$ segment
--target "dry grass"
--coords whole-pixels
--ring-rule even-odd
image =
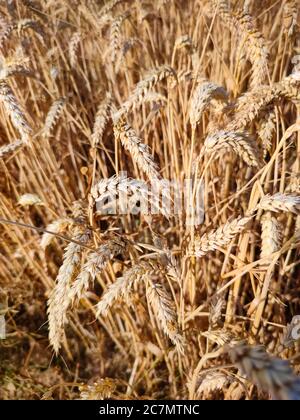
[[[0,340],[0,399],[121,399],[300,399],[299,374],[299,342],[292,340],[293,317],[300,314],[299,284],[300,206],[300,58],[299,8],[296,1],[190,0],[149,1],[127,0],[68,0],[44,1],[14,0],[0,3],[0,287],[0,316],[6,319],[6,340]],[[174,190],[163,192],[164,201],[148,190],[149,183],[165,188],[169,180],[182,185],[191,178],[195,182],[187,188],[187,200],[194,209],[199,195],[203,190],[204,219],[202,224],[185,206],[178,214],[169,214],[167,203],[175,202]],[[112,194],[116,194],[122,214],[104,214]],[[138,211],[152,207],[155,214],[147,215]]]

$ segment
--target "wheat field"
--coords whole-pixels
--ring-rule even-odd
[[[239,400],[300,400],[300,252],[300,16],[298,0],[3,0],[0,6],[0,400],[14,399]],[[184,194],[180,208],[175,211],[175,188],[168,188],[174,182]]]

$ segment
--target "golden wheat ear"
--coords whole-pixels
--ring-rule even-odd
[[[190,245],[189,251],[189,255],[194,255],[197,257],[204,257],[208,253],[217,249],[224,246],[228,245],[237,235],[243,232],[246,228],[252,217],[246,217],[242,218],[240,217],[229,222],[222,226],[217,229],[207,233],[200,237],[196,237],[193,244]]]
[[[289,365],[288,361],[275,358],[267,353],[262,346],[249,346],[245,344],[240,344],[227,349],[232,361],[248,379],[264,391],[269,393],[276,400],[300,400],[300,378],[295,375]]]

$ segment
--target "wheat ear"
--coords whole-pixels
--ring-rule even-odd
[[[21,139],[28,144],[30,135],[32,131],[31,128],[26,120],[25,116],[18,103],[16,98],[8,84],[4,81],[0,81],[0,99],[2,102],[8,115],[9,115],[15,128],[17,128],[21,135]]]
[[[180,333],[178,328],[176,312],[174,303],[164,288],[161,284],[152,282],[150,278],[146,283],[146,289],[147,297],[153,309],[155,315],[160,324],[162,329],[179,351],[183,354],[184,341],[183,337]]]
[[[0,159],[4,159],[10,156],[15,152],[21,149],[24,145],[24,141],[22,140],[17,140],[14,142],[0,147]]]
[[[66,98],[65,97],[61,97],[52,104],[50,108],[46,117],[43,132],[43,136],[45,137],[49,137],[59,118],[66,102]]]
[[[77,226],[74,231],[74,242],[70,242],[65,249],[62,266],[60,268],[56,279],[56,283],[50,294],[48,301],[49,340],[56,354],[59,352],[64,335],[64,326],[67,320],[67,313],[70,303],[69,293],[71,284],[76,275],[81,263],[81,257],[82,249],[81,244],[85,245],[90,239],[90,230],[83,230],[82,226]],[[77,201],[73,203],[72,215],[75,220],[79,222],[84,222],[86,219],[86,209],[82,201]]]
[[[73,280],[79,268],[81,260],[81,245],[72,242],[66,247],[63,259],[63,263],[59,270],[59,272],[56,280],[56,284],[50,295],[48,302],[49,339],[50,343],[57,354],[61,346],[61,344],[64,334],[64,326],[67,320],[67,311],[70,305],[69,292],[72,280]],[[80,233],[76,232],[74,238],[78,243],[86,244],[90,237],[89,232]]]
[[[282,212],[289,212],[297,215],[300,214],[300,196],[283,194],[281,193],[277,193],[272,196],[268,194],[263,197],[256,208],[260,209],[275,212],[275,213]]]
[[[272,254],[280,249],[281,238],[282,238],[280,225],[277,220],[272,214],[271,212],[266,212],[262,217],[261,221],[262,231],[261,238],[262,236],[262,241],[261,258],[266,260],[266,264],[272,260]]]
[[[222,130],[207,137],[205,140],[203,147],[201,151],[201,156],[208,154],[215,153],[219,152],[223,150],[230,150],[236,153],[250,166],[256,167],[260,167],[262,163],[259,157],[259,153],[258,148],[255,141],[246,133],[242,133]]]
[[[124,21],[130,16],[130,12],[126,10],[126,12],[116,17],[113,21],[111,26],[110,39],[111,58],[112,62],[114,62],[116,58],[117,52],[119,51],[121,43],[121,28],[123,24]]]
[[[150,179],[157,178],[157,179],[161,178],[158,169],[158,165],[154,161],[149,146],[143,143],[141,139],[137,135],[134,129],[122,118],[114,126],[114,132],[116,139],[120,140],[123,146],[130,154],[134,162],[136,163],[140,170],[147,174]]]
[[[213,251],[221,247],[228,245],[235,237],[237,235],[241,233],[246,229],[247,225],[251,219],[251,216],[242,218],[240,217],[232,221],[225,224],[217,229],[205,234],[201,237],[196,237],[193,245],[191,250],[191,254],[197,257],[202,257],[211,251]]]
[[[110,113],[112,104],[112,96],[110,92],[107,92],[105,98],[98,108],[95,119],[92,136],[91,135],[93,146],[96,146],[101,142],[104,132],[105,129],[110,117]]]
[[[94,282],[96,275],[100,273],[108,264],[111,259],[117,255],[122,253],[126,246],[126,242],[120,238],[116,237],[109,240],[98,248],[96,252],[91,253],[88,257],[86,262],[83,266],[80,273],[75,280],[71,287],[69,296],[72,301],[76,299],[81,299],[85,292],[88,290],[89,284]]]
[[[249,346],[242,343],[227,350],[232,361],[250,381],[266,392],[270,393],[273,399],[280,400],[300,400],[300,378],[295,375],[289,365],[288,361],[273,357],[267,353],[262,346]]]
[[[199,122],[200,122],[202,114],[206,110],[210,103],[213,99],[217,100],[226,101],[228,100],[228,94],[226,90],[222,87],[214,83],[207,81],[208,82],[201,83],[197,86],[192,97],[190,109],[190,120],[191,124],[194,129]]]
[[[283,22],[285,30],[290,38],[294,33],[297,25],[298,11],[299,6],[297,4],[298,2],[294,0],[287,0],[283,8]]]
[[[72,222],[71,219],[65,218],[55,220],[46,227],[46,231],[53,232],[51,233],[45,232],[42,236],[40,244],[43,250],[45,250],[51,243],[55,237],[55,234],[63,233],[66,229]]]
[[[69,43],[69,56],[70,64],[72,68],[75,68],[76,64],[78,60],[77,55],[79,49],[80,43],[82,39],[82,35],[80,31],[78,31],[73,34]]]
[[[96,316],[106,315],[108,311],[116,300],[120,299],[127,300],[134,286],[138,283],[144,281],[153,275],[154,269],[152,265],[146,262],[141,262],[125,272],[123,276],[117,279],[114,283],[110,285],[108,289],[101,298],[99,302],[96,306]]]
[[[121,118],[125,114],[135,109],[139,106],[144,103],[145,98],[147,95],[154,87],[157,83],[165,79],[172,78],[177,80],[177,76],[173,68],[167,65],[164,65],[149,71],[145,78],[140,81],[136,86],[133,92],[130,96],[127,101],[123,103],[119,111],[116,112],[114,119],[117,120]]]

